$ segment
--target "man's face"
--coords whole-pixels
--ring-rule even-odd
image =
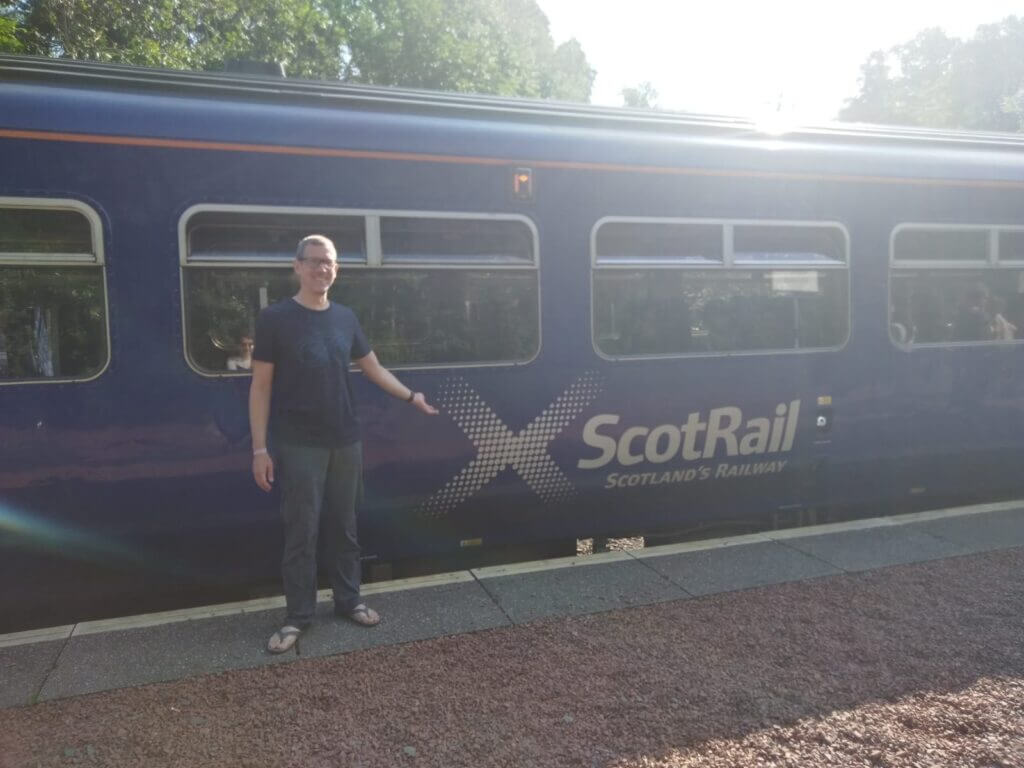
[[[303,289],[316,294],[326,294],[336,278],[337,272],[337,265],[336,256],[332,249],[320,244],[312,243],[305,246],[302,259],[296,261],[294,268]]]

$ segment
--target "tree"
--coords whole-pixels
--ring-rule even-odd
[[[88,0],[15,0],[19,22],[16,34],[24,52],[39,55],[184,69],[218,69],[227,59],[240,58],[286,62],[289,71],[298,76],[336,78],[340,73],[339,51],[344,41],[343,28],[337,26],[322,3],[312,0],[127,0],[99,3]]]
[[[623,106],[630,108],[657,109],[657,104],[658,92],[654,88],[650,81],[644,81],[637,86],[624,88],[621,92],[623,99]]]
[[[1013,95],[1005,98],[1003,102],[1003,111],[1016,119],[1016,126],[1014,130],[1020,132],[1024,132],[1024,88],[1022,88]]]
[[[460,92],[475,92],[589,101],[593,73],[578,42],[572,39],[555,50],[546,18],[534,0],[347,0],[341,15],[349,20],[349,44],[345,80],[365,83],[409,86]]]
[[[576,102],[589,102],[596,71],[590,68],[581,45],[576,39],[571,39],[556,48],[549,64],[542,70],[541,97]]]
[[[860,93],[848,101],[838,118],[845,120],[981,130],[1020,130],[1022,123],[1024,100],[1024,21],[1014,16],[999,23],[979,27],[974,38],[965,42],[948,36],[939,29],[924,30],[913,39],[886,52],[876,51],[869,55],[861,69]]]
[[[0,0],[0,50],[16,50],[38,55],[184,69],[220,69],[228,59],[284,62],[288,75],[355,82],[588,101],[594,74],[575,39],[554,48],[546,17],[534,0],[119,0],[108,2],[89,0]]]
[[[0,0],[0,52],[20,52],[22,48],[21,44],[16,35],[17,25],[16,9],[12,0]]]

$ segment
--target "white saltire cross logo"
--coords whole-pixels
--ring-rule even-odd
[[[602,390],[601,376],[595,372],[586,372],[523,430],[515,435],[463,378],[454,377],[445,381],[436,400],[443,412],[450,416],[474,445],[478,454],[440,490],[421,504],[418,511],[421,516],[434,518],[444,516],[481,489],[507,467],[511,467],[546,505],[568,500],[575,495],[575,487],[549,455],[547,448],[551,441],[588,406]]]

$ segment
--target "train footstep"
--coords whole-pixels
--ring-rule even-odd
[[[294,626],[286,625],[274,633],[268,642],[267,649],[270,653],[283,653],[288,651],[294,646],[302,632],[302,630]]]

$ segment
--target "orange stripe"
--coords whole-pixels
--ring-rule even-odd
[[[800,181],[824,181],[894,185],[912,185],[1000,189],[1024,189],[1024,182],[992,180],[964,180],[848,175],[831,175],[806,173],[693,168],[545,160],[521,160],[497,158],[381,151],[351,150],[294,146],[140,137],[4,129],[0,129],[0,138],[128,146],[257,153],[298,156],[393,160],[466,165],[501,166],[518,166],[552,169],[681,176],[695,176],[729,178],[753,178]]]

